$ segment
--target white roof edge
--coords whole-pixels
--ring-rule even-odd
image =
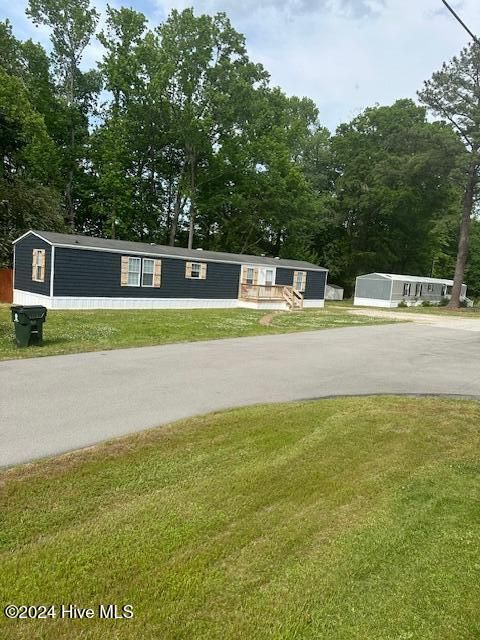
[[[55,244],[45,238],[35,231],[29,230],[13,241],[12,240],[12,244],[16,244],[17,242],[21,240],[28,235],[31,234],[36,236],[48,244],[52,246]]]
[[[377,276],[393,281],[416,282],[430,284],[445,284],[449,286],[453,286],[453,280],[448,278],[435,278],[427,276],[415,276],[403,274],[394,274],[377,272],[373,272],[368,274],[363,274],[357,278],[361,278],[372,276]],[[466,283],[462,283],[462,285],[466,286]]]

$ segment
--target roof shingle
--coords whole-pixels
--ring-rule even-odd
[[[323,271],[327,271],[327,269],[305,261],[241,254],[193,249],[119,240],[107,239],[81,235],[52,232],[31,231],[48,242],[55,246],[64,246],[91,249],[101,249],[129,253],[137,253],[179,258],[188,258],[200,261],[212,261],[262,265]]]

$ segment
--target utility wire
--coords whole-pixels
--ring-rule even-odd
[[[468,27],[460,17],[448,3],[446,0],[442,0],[442,2],[454,17],[467,32],[469,34],[476,44],[480,46],[480,42],[478,39]]]

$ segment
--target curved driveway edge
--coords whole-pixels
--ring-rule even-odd
[[[480,397],[480,339],[477,332],[447,329],[410,323],[356,327],[289,334],[180,344],[0,362],[0,466],[7,466],[88,446],[109,439],[188,417],[217,410],[266,402],[280,402],[339,395],[390,394],[441,394]]]

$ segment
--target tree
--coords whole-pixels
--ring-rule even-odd
[[[444,63],[441,70],[433,74],[432,78],[424,83],[424,88],[419,94],[420,101],[435,114],[446,120],[458,134],[466,148],[463,177],[463,203],[458,242],[458,246],[453,287],[449,306],[458,308],[469,248],[469,233],[476,200],[480,176],[480,46],[475,43],[462,50],[459,57],[454,57],[448,64]]]
[[[137,238],[144,239],[143,234],[150,231],[148,240],[158,240],[154,233],[154,227],[158,225],[158,220],[149,222],[145,204],[153,217],[158,208],[158,174],[155,160],[160,151],[156,136],[145,135],[145,129],[153,132],[153,122],[157,122],[157,130],[162,128],[162,120],[158,111],[154,113],[148,107],[146,65],[152,56],[145,42],[146,28],[146,19],[144,15],[131,9],[122,8],[117,10],[107,6],[106,26],[97,37],[106,51],[99,66],[105,87],[112,95],[112,99],[104,104],[100,114],[102,119],[93,136],[93,168],[97,178],[96,202],[95,211],[98,216],[96,223],[102,232],[112,237]],[[144,192],[143,185],[147,164],[150,169],[150,196],[147,206],[142,196]]]
[[[344,237],[343,246],[345,264],[344,283],[350,285],[357,274],[372,271],[430,273],[436,238],[434,231],[438,220],[447,213],[456,194],[453,183],[453,177],[462,147],[453,131],[445,124],[427,122],[425,109],[417,106],[410,100],[399,100],[393,106],[368,108],[351,122],[340,126],[332,140],[332,151],[337,174],[334,207],[339,217],[339,236]]]
[[[244,37],[233,29],[226,15],[221,12],[212,17],[206,15],[196,16],[190,8],[180,12],[173,10],[167,20],[158,29],[161,47],[159,61],[165,81],[165,95],[168,108],[166,121],[171,139],[170,146],[176,150],[172,156],[177,167],[175,204],[187,199],[189,204],[188,246],[192,247],[194,230],[196,225],[198,192],[202,179],[212,179],[208,168],[214,161],[214,157],[227,139],[241,131],[246,117],[244,108],[256,85],[265,82],[267,75],[261,66],[250,63],[246,50]],[[170,244],[174,244],[181,210],[176,205],[171,222]]]
[[[65,102],[65,118],[62,140],[64,149],[62,165],[64,176],[64,187],[66,218],[71,228],[75,229],[76,212],[78,205],[76,187],[84,170],[86,150],[89,134],[88,130],[89,120],[95,98],[100,88],[98,72],[93,71],[83,72],[80,67],[82,56],[85,49],[94,33],[99,16],[96,10],[90,7],[89,0],[29,0],[27,13],[36,25],[46,25],[51,29],[52,56],[59,93]]]
[[[48,135],[42,116],[34,111],[22,82],[0,70],[0,227],[0,264],[10,265],[12,252],[12,241],[22,233],[30,228],[59,229],[63,226],[58,193],[54,187],[57,169],[57,157],[54,143]]]

